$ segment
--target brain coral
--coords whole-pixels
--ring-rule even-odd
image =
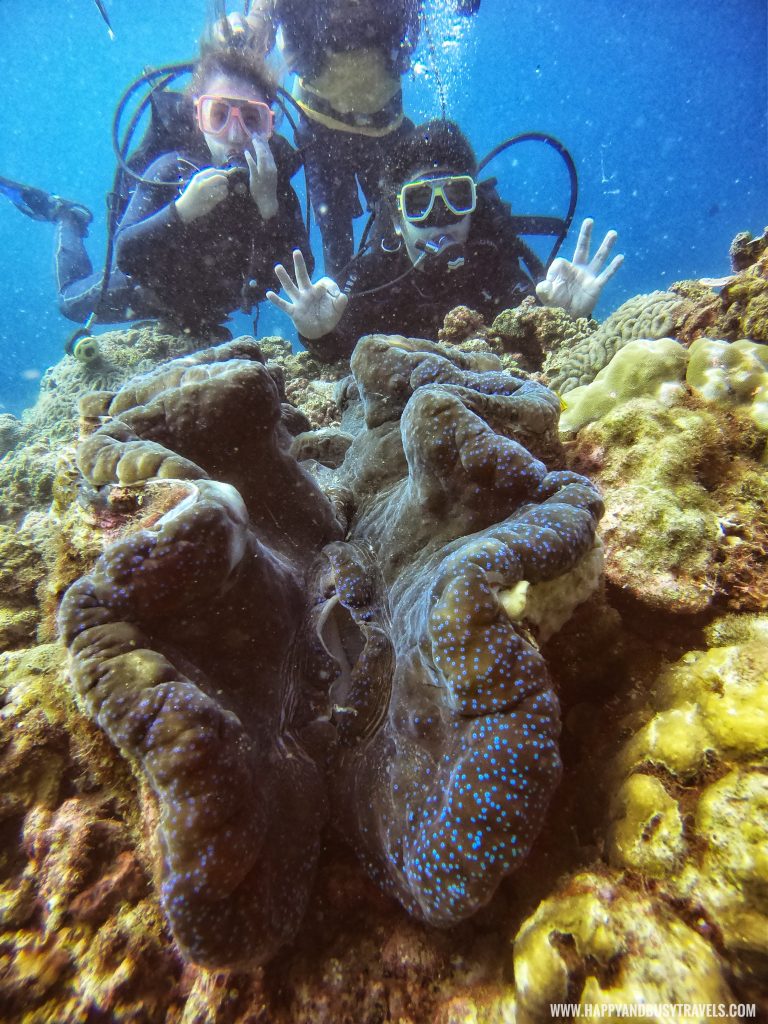
[[[306,901],[327,804],[336,828],[357,850],[371,875],[415,915],[442,926],[464,918],[489,900],[501,878],[522,860],[537,832],[559,772],[559,710],[535,637],[549,635],[596,586],[602,562],[594,531],[603,506],[595,487],[574,472],[547,469],[541,457],[557,452],[558,399],[544,387],[501,373],[495,358],[402,339],[373,336],[355,351],[344,426],[353,439],[338,470],[315,466],[332,503],[288,452],[290,437],[307,426],[280,402],[280,391],[254,344],[240,341],[170,364],[103,402],[104,423],[80,446],[79,462],[97,510],[118,487],[123,497],[123,524],[110,520],[110,542],[92,570],[69,589],[59,621],[72,655],[71,676],[89,712],[150,783],[159,804],[158,842],[162,899],[176,938],[189,959],[215,965],[265,961],[296,930]]]
[[[652,340],[675,336],[676,329],[690,309],[692,303],[675,293],[657,291],[629,299],[603,322],[599,328],[574,347],[558,349],[555,355],[544,364],[544,373],[551,387],[559,393],[564,394],[577,387],[589,384],[624,345],[640,339]]]

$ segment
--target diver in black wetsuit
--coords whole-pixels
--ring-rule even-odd
[[[282,28],[283,54],[290,70],[297,75],[293,96],[301,111],[296,139],[306,165],[311,203],[322,235],[325,273],[337,277],[353,255],[353,219],[359,215],[358,182],[370,207],[379,197],[379,176],[387,151],[414,126],[403,114],[401,76],[408,70],[420,29],[421,0],[386,0],[386,4],[368,0],[251,0],[247,18],[234,14],[229,17],[230,26],[243,32],[253,48],[265,54],[272,48],[278,28]],[[472,15],[480,8],[480,0],[452,0],[453,9],[460,15]]]
[[[592,221],[583,223],[573,262],[556,258],[547,272],[526,265],[531,256],[514,233],[508,209],[491,186],[478,186],[473,178],[478,164],[469,142],[453,122],[436,120],[415,128],[390,153],[381,182],[384,200],[374,221],[372,250],[355,260],[339,284],[327,276],[312,284],[300,253],[294,253],[295,281],[282,266],[275,267],[277,276],[287,295],[287,301],[270,291],[266,297],[292,319],[308,349],[325,361],[349,355],[361,334],[379,331],[435,338],[446,314],[456,305],[465,304],[490,318],[502,309],[518,305],[526,295],[535,295],[543,304],[563,307],[574,316],[589,316],[605,284],[618,269],[624,257],[618,256],[603,270],[617,234],[610,231],[592,260],[588,261]]]
[[[285,258],[296,246],[311,260],[299,202],[289,182],[298,165],[298,157],[284,138],[272,134],[274,86],[261,59],[247,49],[209,49],[197,65],[192,84],[198,130],[186,149],[161,155],[146,171],[125,212],[116,236],[116,264],[129,280],[153,295],[156,305],[180,325],[200,332],[217,326],[237,307],[248,310],[265,296],[275,259]]]
[[[286,139],[272,134],[275,85],[262,60],[254,52],[220,47],[207,50],[197,64],[191,96],[169,106],[179,129],[170,136],[185,140],[180,149],[161,155],[147,169],[120,222],[107,290],[102,289],[103,272],[94,273],[84,243],[92,216],[85,206],[0,177],[0,191],[30,218],[56,223],[55,269],[61,312],[70,319],[82,322],[96,309],[98,321],[105,323],[152,317],[175,321],[179,326],[203,332],[218,326],[237,307],[248,309],[263,298],[276,260],[285,260],[296,246],[312,261],[298,199],[289,182],[300,161]]]

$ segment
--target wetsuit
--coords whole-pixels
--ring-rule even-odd
[[[351,298],[336,330],[316,340],[301,338],[303,344],[323,361],[349,356],[361,335],[377,332],[394,333],[436,340],[446,314],[457,305],[467,305],[489,319],[505,308],[514,308],[528,295],[535,295],[534,279],[523,261],[525,250],[514,232],[507,207],[493,190],[478,190],[478,203],[464,250],[465,264],[451,271],[446,268],[437,273],[414,267],[403,245],[395,252],[387,251],[394,239],[374,226],[371,236],[383,238],[385,247],[379,242],[367,253],[355,260],[343,283],[343,289]],[[356,297],[355,293],[376,288],[393,283],[369,294]]]
[[[260,20],[272,33],[282,26],[284,40],[283,51],[290,70],[297,74],[293,95],[301,110],[296,138],[306,165],[312,207],[322,235],[325,273],[338,279],[353,253],[353,219],[362,213],[358,196],[358,183],[370,208],[380,195],[379,176],[386,152],[414,126],[403,116],[401,78],[407,70],[418,39],[421,0],[313,0],[252,0],[248,19]],[[458,14],[471,15],[478,9],[480,0],[453,0]]]
[[[301,337],[302,344],[319,358],[328,360],[348,356],[361,336],[380,332],[435,340],[446,313],[460,305],[470,306],[489,320],[502,310],[515,307],[528,295],[536,295],[534,279],[522,258],[530,253],[522,246],[513,229],[508,208],[493,189],[478,189],[477,202],[464,251],[465,264],[454,270],[444,268],[437,272],[415,268],[403,245],[395,252],[387,251],[392,241],[388,234],[374,227],[372,237],[382,236],[385,248],[379,242],[372,250],[354,261],[343,284],[349,303],[336,330],[314,340]],[[387,285],[369,295],[354,294]],[[543,269],[533,258],[540,273]]]
[[[251,196],[245,176],[223,201],[205,215],[185,225],[177,213],[174,201],[197,171],[210,165],[210,155],[201,140],[201,149],[169,152],[154,161],[143,176],[152,182],[139,184],[121,221],[116,240],[116,265],[159,310],[183,327],[201,331],[221,324],[234,309],[250,310],[274,284],[274,264],[289,262],[293,248],[301,249],[309,266],[313,264],[298,199],[289,181],[298,164],[297,154],[282,136],[273,136],[269,143],[278,171],[277,193],[278,213],[264,222]],[[177,184],[177,188],[169,188],[168,181]]]
[[[102,294],[103,270],[95,272],[85,246],[86,229],[80,217],[66,212],[56,219],[54,265],[59,309],[64,316],[76,322],[84,322],[98,306],[98,323],[116,323],[152,317],[158,312],[150,297],[144,294],[116,267],[112,268],[107,289]]]

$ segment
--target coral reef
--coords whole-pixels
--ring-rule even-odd
[[[768,489],[761,466],[768,460],[766,398],[768,347],[744,339],[733,343],[700,337],[687,349],[673,339],[633,342],[622,348],[591,384],[569,392],[560,423],[564,432],[578,435],[569,446],[572,466],[594,473],[606,493],[607,509],[602,531],[607,545],[607,579],[647,605],[677,613],[696,613],[718,604],[757,612],[768,607],[768,519],[765,512]]]
[[[457,306],[446,314],[443,325],[438,332],[438,340],[446,344],[454,345],[474,337],[484,338],[487,334],[482,315],[466,306]]]
[[[761,236],[754,239],[750,232],[741,232],[734,239],[731,245],[729,254],[734,271],[739,272],[746,269],[756,263],[762,255],[768,248],[768,227],[766,227]]]
[[[677,282],[670,290],[691,300],[692,306],[680,325],[675,336],[688,346],[696,339],[705,336],[732,341],[745,338],[764,343],[768,340],[768,233],[754,240],[747,232],[734,239],[731,249],[732,264],[737,273],[727,278]]]
[[[761,432],[768,433],[768,346],[743,339],[730,342],[701,337],[690,346],[685,380],[695,392],[703,398],[726,408],[743,408]]]
[[[538,371],[565,358],[567,353],[586,344],[597,327],[596,323],[585,318],[575,319],[562,309],[538,306],[533,297],[527,297],[517,308],[503,311],[495,318],[490,330],[490,340],[498,340],[504,351],[513,353],[522,369],[529,371]]]
[[[636,296],[626,302],[582,341],[571,347],[559,349],[553,358],[545,363],[544,370],[547,383],[561,395],[578,387],[591,383],[599,372],[608,365],[618,351],[630,342],[642,339],[653,340],[676,336],[677,329],[691,312],[692,304],[688,299],[670,292],[657,292]]]
[[[560,422],[560,430],[576,432],[588,423],[601,419],[616,407],[623,405],[634,398],[647,397],[668,405],[683,393],[683,383],[688,357],[686,350],[676,341],[669,337],[652,341],[640,340],[627,343],[597,375],[591,384],[581,386],[569,391]]]
[[[0,656],[0,697],[3,707],[3,742],[0,754],[2,789],[0,843],[0,1016],[7,1021],[69,1021],[104,1018],[145,1022],[164,1019],[166,1010],[184,1005],[178,984],[182,966],[169,943],[159,908],[150,891],[151,865],[137,845],[139,796],[104,736],[78,713],[63,671],[63,651],[58,643]]]
[[[568,471],[549,471],[536,456],[556,447],[558,399],[543,387],[490,368],[494,357],[467,355],[429,343],[373,336],[359,343],[351,363],[359,396],[346,417],[360,425],[332,482],[349,524],[344,542],[330,503],[289,454],[278,387],[255,344],[242,339],[170,364],[135,380],[115,396],[96,396],[85,411],[104,420],[81,444],[77,460],[87,481],[101,489],[118,484],[127,495],[116,539],[63,599],[59,622],[72,655],[72,678],[90,714],[148,781],[158,801],[161,896],[177,941],[192,961],[217,965],[265,961],[296,931],[307,899],[326,804],[319,771],[326,766],[333,821],[358,851],[370,875],[415,915],[444,926],[474,913],[529,851],[559,774],[557,703],[530,629],[546,639],[599,582],[603,555],[593,536],[602,501],[586,479]]]
[[[527,357],[513,335],[523,329],[553,365],[583,327],[585,344],[601,329],[526,307],[501,319],[509,338],[460,309],[448,318],[442,345],[374,335],[360,344],[352,362],[322,368],[278,338],[238,341],[187,357],[199,342],[140,327],[139,355],[117,331],[90,370],[66,360],[25,418],[0,417],[2,585],[0,687],[0,1019],[30,1023],[102,1020],[140,1024],[373,1024],[546,1023],[556,1002],[580,1003],[593,1017],[614,1003],[756,1004],[756,1019],[767,1012],[768,541],[764,346],[759,345],[766,276],[766,240],[744,237],[733,242],[733,278],[682,282],[658,306],[674,313],[670,329],[653,338],[655,298],[636,297],[644,335],[628,339],[592,386],[558,400],[535,380],[502,372]],[[55,636],[56,611],[66,590],[61,616],[71,654]]]
[[[260,348],[268,360],[270,367],[279,366],[284,374],[286,398],[305,414],[314,429],[339,425],[340,411],[336,399],[336,387],[339,381],[349,374],[349,360],[344,360],[328,363],[320,362],[307,351],[293,352],[290,344],[282,338],[259,338]]]
[[[0,490],[3,495],[1,520],[5,522],[15,521],[31,509],[44,509],[51,501],[57,461],[62,444],[74,443],[77,437],[78,403],[82,394],[95,389],[116,388],[136,373],[150,370],[161,360],[185,354],[200,347],[200,342],[186,333],[170,333],[160,325],[147,323],[123,330],[107,332],[98,336],[99,354],[95,360],[85,363],[66,355],[41,378],[38,398],[34,406],[24,412],[20,420],[4,416],[0,462]]]
[[[724,966],[713,946],[659,897],[641,892],[615,873],[583,873],[569,879],[544,901],[516,936],[514,948],[514,969],[518,1002],[517,1020],[524,1022],[552,1019],[550,1005],[558,1003],[590,1004],[596,1017],[600,1015],[598,1007],[627,1006],[640,1002],[661,1004],[735,1003]]]
[[[766,521],[763,503],[768,495],[759,461],[766,445],[750,422],[711,404],[689,399],[680,405],[667,407],[652,399],[638,397],[583,428],[569,447],[571,465],[592,474],[604,490],[607,507],[601,530],[606,547],[606,577],[626,597],[630,595],[647,607],[673,614],[699,613],[725,600],[735,607],[763,608],[766,583],[764,556]],[[741,575],[740,588],[732,586]]]
[[[768,671],[768,619],[746,620],[736,642],[717,643],[718,623],[709,629],[710,649],[691,652],[661,673],[649,695],[649,718],[617,755],[615,777],[620,783],[613,801],[607,848],[611,863],[659,879],[663,890],[676,900],[701,907],[710,927],[715,927],[739,974],[748,978],[762,973],[768,963],[768,901],[765,890],[765,852],[768,841]]]
[[[39,616],[36,605],[36,589],[43,581],[45,569],[37,547],[26,530],[18,531],[12,527],[0,524],[0,649],[6,650],[16,647],[28,645],[34,638]]]

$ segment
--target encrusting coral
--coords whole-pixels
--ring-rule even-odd
[[[453,924],[487,902],[503,876],[525,857],[559,776],[557,705],[544,663],[526,630],[555,631],[598,582],[602,557],[593,537],[601,499],[583,476],[547,468],[535,455],[556,450],[557,398],[544,388],[500,372],[492,357],[468,355],[425,342],[370,337],[359,344],[352,361],[358,394],[346,413],[354,439],[333,479],[324,483],[348,525],[345,541],[331,504],[287,451],[290,439],[282,421],[302,426],[286,407],[257,347],[243,339],[173,363],[90,405],[91,416],[102,406],[103,424],[81,444],[78,461],[86,479],[107,495],[110,487],[136,488],[118,537],[63,600],[59,621],[72,655],[72,678],[89,712],[124,753],[137,762],[158,798],[162,901],[180,947],[195,962],[223,965],[264,961],[297,930],[309,890],[326,800],[320,774],[326,771],[333,821],[358,850],[371,875],[416,915],[437,924]]]
[[[537,371],[567,357],[567,353],[586,344],[598,326],[595,322],[584,318],[575,319],[562,308],[538,306],[533,296],[528,296],[517,308],[505,310],[496,316],[489,332],[490,340],[499,340],[504,350],[515,354],[522,368],[528,371]]]
[[[745,340],[731,343],[700,337],[688,348],[671,338],[654,341],[636,341],[622,348],[592,384],[570,391],[560,424],[567,436],[576,435],[568,444],[572,465],[592,472],[605,490],[607,509],[602,529],[608,552],[606,573],[609,580],[647,605],[673,612],[700,612],[716,604],[756,611],[768,608],[768,519],[765,514],[768,489],[763,467],[768,458],[766,400],[768,392],[768,347]]]
[[[768,964],[768,897],[765,886],[768,875],[768,778],[768,619],[746,619],[734,637],[732,619],[709,628],[710,649],[690,652],[660,674],[650,694],[648,719],[617,755],[615,778],[621,782],[614,796],[607,848],[611,863],[657,879],[670,896],[701,907],[744,977],[760,974]]]

